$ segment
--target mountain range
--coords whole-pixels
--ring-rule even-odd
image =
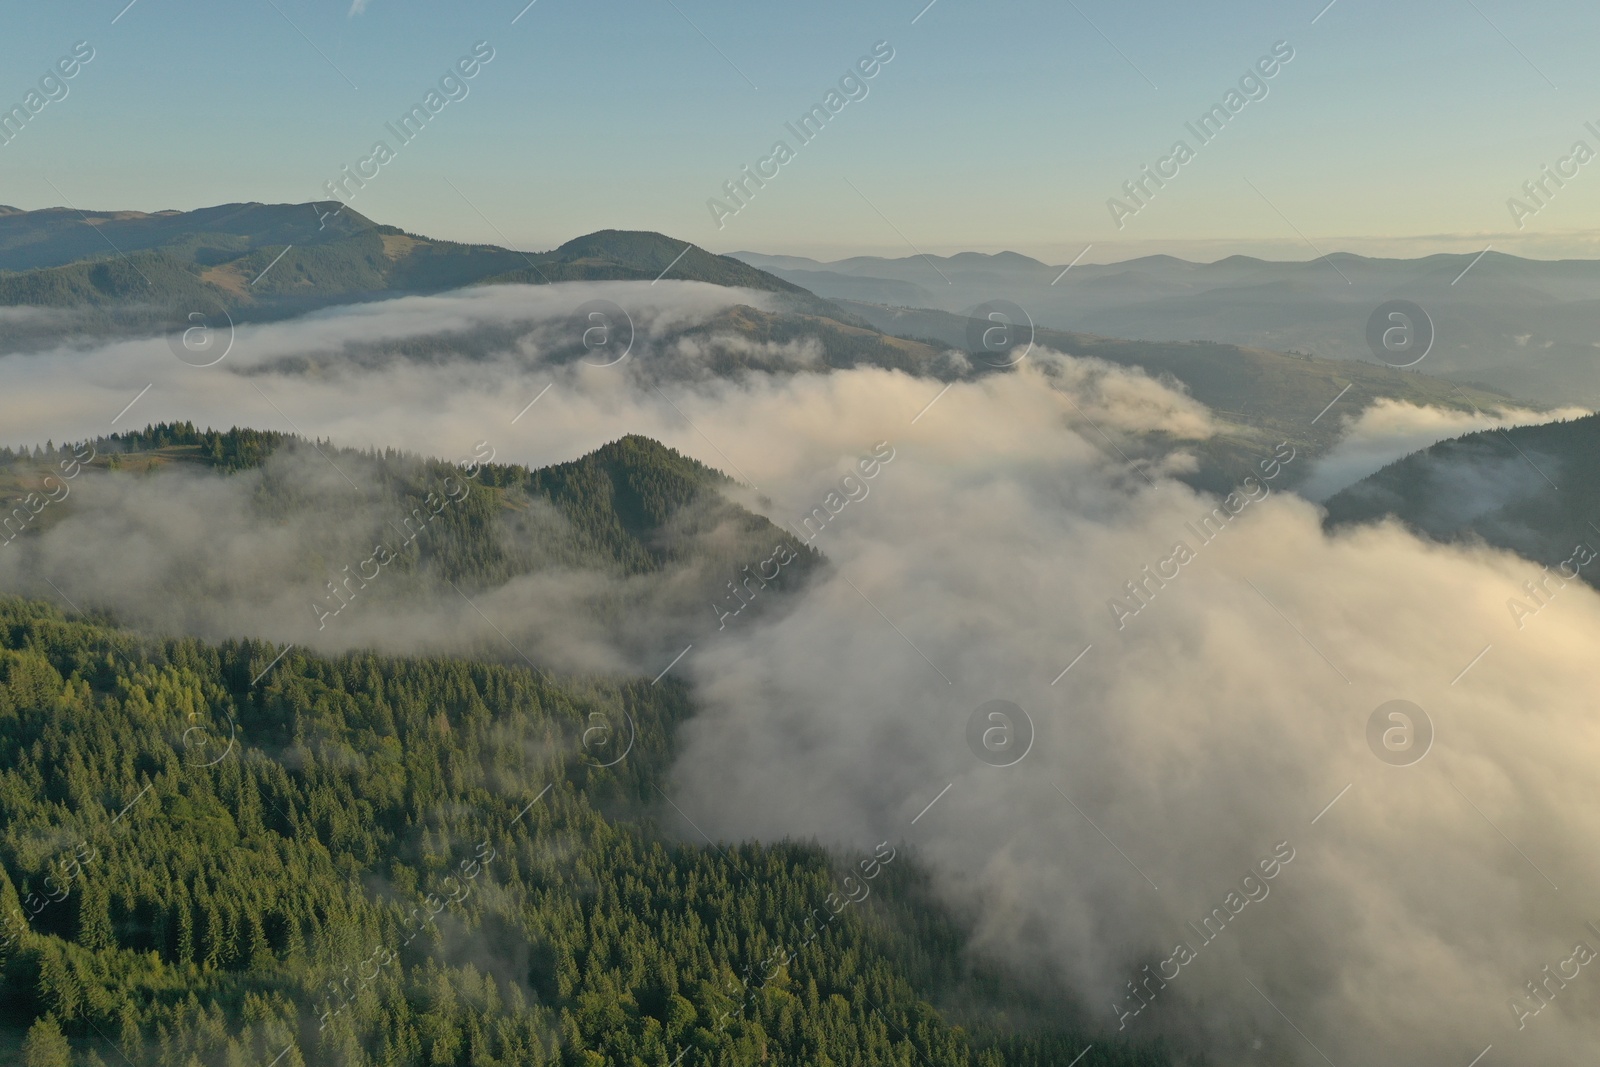
[[[1480,255],[1434,255],[1416,259],[1384,259],[1337,253],[1302,262],[1271,261],[1238,255],[1203,264],[1161,255],[1113,263],[1048,264],[1014,252],[895,258],[857,257],[831,262],[742,251],[731,255],[828,298],[966,314],[978,303],[1002,298],[1023,306],[1039,325],[1065,330],[1158,342],[1198,340],[1314,354],[1322,358],[1377,362],[1365,339],[1368,319],[1381,304],[1401,298],[1425,308],[1437,333],[1423,371],[1483,383],[1535,400],[1600,405],[1600,297],[1600,261],[1535,261],[1488,250]]]
[[[0,306],[124,308],[211,299],[243,319],[279,317],[330,304],[444,290],[493,281],[535,283],[560,281],[654,279],[672,269],[671,277],[783,293],[809,310],[831,310],[806,291],[768,273],[662,236],[603,230],[569,242],[550,252],[529,254],[494,246],[436,240],[375,223],[350,209],[331,216],[313,204],[281,205],[246,203],[181,212],[80,211],[61,208],[26,212],[0,207]]]
[[[661,339],[731,333],[755,345],[780,345],[815,338],[827,367],[878,366],[949,381],[998,372],[990,361],[948,358],[971,345],[971,320],[930,303],[919,311],[854,298],[833,280],[860,276],[840,270],[808,277],[826,296],[810,291],[795,279],[792,257],[721,256],[658,233],[608,230],[578,237],[549,252],[526,253],[495,246],[435,240],[376,223],[350,210],[331,216],[313,204],[273,205],[250,203],[159,213],[0,209],[0,306],[21,309],[0,341],[0,353],[57,344],[73,336],[100,338],[180,330],[193,309],[220,309],[239,322],[281,319],[322,307],[491,284],[543,284],[565,281],[694,281],[770,294],[766,309],[743,304],[692,327],[669,327]],[[1213,410],[1221,431],[1196,449],[1201,465],[1189,478],[1197,486],[1226,491],[1281,439],[1318,456],[1336,443],[1342,415],[1382,397],[1464,411],[1498,407],[1514,399],[1500,388],[1365,363],[1322,358],[1251,344],[1115,340],[1084,331],[1039,328],[1033,340],[1041,345],[1130,367],[1180,386]],[[1010,294],[1046,268],[1023,255],[965,253],[937,263],[966,290]],[[1204,268],[1157,256],[1132,273],[1077,267],[1073,285],[1123,293],[1141,271],[1175,278],[1197,273],[1241,283],[1274,265],[1237,258]],[[857,259],[829,267],[931,275],[934,262]],[[723,375],[739,373],[738,359],[726,356],[710,370]],[[1324,421],[1318,412],[1340,396],[1345,407]],[[1167,442],[1150,442],[1144,458],[1166,449]]]

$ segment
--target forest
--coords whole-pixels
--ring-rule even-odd
[[[840,1065],[1153,1065],[1174,1062],[1168,1050],[1079,1034],[1060,997],[969,954],[962,921],[937,901],[914,852],[895,840],[857,855],[818,841],[708,841],[674,805],[669,778],[676,728],[695,713],[689,688],[675,680],[565,674],[516,660],[351,653],[331,658],[254,639],[216,642],[133,631],[106,614],[0,597],[0,1059],[36,1067],[299,1067],[303,1065]],[[723,477],[649,441],[628,438],[573,463],[537,470],[485,464],[483,483],[544,496],[571,517],[579,551],[625,569],[651,569],[674,550],[652,536]],[[224,470],[250,469],[294,439],[251,431],[208,432],[177,423],[92,443],[131,473],[135,457],[173,451]],[[464,509],[433,565],[481,578],[497,566]],[[408,485],[434,463],[389,452],[380,458]],[[50,447],[0,458],[30,468],[70,452]]]

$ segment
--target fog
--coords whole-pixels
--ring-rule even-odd
[[[802,343],[734,381],[692,373],[716,338],[655,344],[654,333],[761,297],[686,283],[633,283],[419,297],[239,331],[228,359],[204,370],[178,364],[161,339],[0,359],[5,436],[12,443],[93,436],[147,383],[152,387],[118,426],[168,418],[289,430],[351,446],[390,445],[455,459],[488,440],[499,459],[536,465],[571,458],[628,431],[652,436],[740,479],[736,497],[791,530],[882,442],[893,454],[813,540],[832,563],[792,606],[706,635],[675,667],[701,709],[683,730],[670,794],[715,839],[807,837],[867,847],[887,839],[912,849],[974,933],[973,953],[1075,1006],[1100,1038],[1177,1036],[1227,1064],[1383,1062],[1463,1067],[1492,1043],[1491,1062],[1570,1065],[1596,1045],[1599,978],[1577,961],[1553,979],[1580,941],[1596,952],[1599,805],[1592,786],[1600,734],[1590,709],[1600,598],[1577,582],[1518,630],[1505,604],[1539,568],[1504,552],[1425,543],[1393,524],[1324,533],[1318,507],[1279,488],[1303,455],[1263,453],[1259,475],[1222,503],[1167,477],[1212,427],[1204,408],[1144,376],[1037,349],[1013,372],[947,383],[874,368],[822,373]],[[151,625],[303,639],[315,647],[437,647],[450,626],[462,648],[494,641],[471,606],[431,594],[339,620],[326,646],[278,583],[315,577],[308,547],[352,543],[386,516],[356,470],[302,452],[276,476],[298,478],[318,505],[304,525],[262,531],[246,519],[251,477],[87,475],[73,487],[72,512],[27,547],[39,570],[0,560],[0,580],[15,590],[48,575],[74,600],[144,614]],[[563,669],[661,670],[667,652],[572,620],[615,578],[556,571],[484,593],[476,604],[539,660]],[[643,343],[610,367],[550,357],[562,342],[542,325],[601,292],[636,317]],[[1016,702],[1033,725],[1027,750],[969,744],[974,711],[994,699]],[[384,347],[445,328],[459,326],[465,356],[418,359]],[[1356,424],[1368,441],[1398,441],[1427,418],[1386,409]],[[1163,464],[1130,469],[1126,445],[1151,434],[1171,443]],[[1391,700],[1414,701],[1409,748],[1398,720],[1374,714]],[[690,824],[664,806],[660,819],[698,841]],[[178,605],[138,608],[176,588]],[[511,327],[503,347],[478,342]]]

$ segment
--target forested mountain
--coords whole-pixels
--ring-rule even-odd
[[[442,578],[478,586],[502,580],[543,558],[631,573],[649,571],[707,548],[695,535],[731,525],[758,546],[785,535],[766,520],[727,501],[716,490],[734,484],[730,478],[648,438],[628,435],[570,463],[532,470],[520,465],[494,464],[481,456],[465,466],[388,449],[382,452],[338,448],[273,431],[196,429],[192,423],[177,423],[110,435],[82,445],[18,451],[0,447],[0,491],[26,492],[76,452],[102,458],[107,469],[152,474],[201,466],[228,473],[264,468],[272,457],[286,452],[368,464],[376,472],[377,490],[393,497],[396,514],[405,515],[426,505],[429,494],[453,475],[487,491],[463,494],[460,505],[438,512],[428,538],[418,542],[417,570],[436,565]],[[498,535],[497,525],[524,511],[532,498],[547,501],[561,513],[565,526],[537,530],[538,543],[522,554]],[[283,519],[309,502],[270,475],[259,496],[263,518]]]
[[[142,627],[218,638],[263,634],[303,644],[339,635],[339,645],[447,649],[524,662],[529,640],[583,644],[585,664],[646,661],[722,626],[722,612],[780,610],[823,560],[814,548],[728,498],[736,484],[725,476],[647,438],[626,436],[574,461],[536,470],[493,462],[490,446],[455,464],[394,451],[357,451],[271,432],[202,430],[184,423],[158,425],[67,448],[54,446],[18,453],[0,448],[0,494],[8,499],[0,527],[0,569],[13,590],[62,595],[86,610],[109,610]],[[486,646],[462,636],[458,613],[480,594],[498,597],[503,610]],[[138,567],[105,566],[131,543],[140,547]]]
[[[1071,1031],[1048,995],[971,963],[960,924],[934,900],[914,857],[889,840],[867,855],[844,855],[814,842],[712,843],[699,839],[664,791],[675,729],[693,710],[680,683],[577,673],[514,657],[322,655],[252,639],[211,642],[133,632],[102,611],[70,616],[39,601],[0,597],[0,1061],[40,1067],[422,1064],[666,1067],[670,1064],[1152,1065],[1171,1062],[1159,1048],[1095,1042]],[[535,558],[646,575],[726,547],[729,525],[764,547],[779,532],[722,497],[728,478],[648,439],[628,436],[571,462],[535,470],[483,460],[446,464],[390,451],[365,454],[269,432],[200,430],[183,423],[157,425],[76,446],[0,453],[5,476],[32,485],[46,468],[73,480],[81,465],[111,465],[106,477],[147,481],[201,468],[244,479],[305,451],[367,477],[378,471],[398,499],[412,499],[451,473],[476,485],[413,569],[483,589]],[[519,557],[496,524],[539,499],[563,516],[561,542]],[[255,492],[266,515],[282,517],[311,502],[268,476]],[[796,588],[821,558],[800,545],[784,580]],[[19,551],[44,531],[28,525],[6,551]]]
[[[960,928],[929,898],[914,856],[886,841],[868,855],[837,855],[813,843],[719,844],[698,841],[673,808],[662,778],[675,726],[692,712],[680,685],[622,678],[550,677],[530,667],[359,654],[327,659],[251,641],[209,644],[146,637],[8,597],[0,605],[0,1025],[7,1056],[30,1067],[306,1064],[637,1065],[701,1064],[1150,1065],[1169,1062],[1159,1050],[1088,1041],[1065,1031],[1011,1033],[996,1003],[1027,1011],[1031,998],[966,965]],[[963,1022],[934,1006],[939,1000],[990,1006]],[[568,490],[586,475],[575,468],[558,479]]]
[[[1478,540],[1514,551],[1555,568],[1573,559],[1569,572],[1576,572],[1592,583],[1600,584],[1600,568],[1593,565],[1595,549],[1600,549],[1600,486],[1595,476],[1594,457],[1600,453],[1600,414],[1581,418],[1472,434],[1444,441],[1395,462],[1331,497],[1326,503],[1329,526],[1374,521],[1392,515],[1419,532],[1444,541]],[[1588,547],[1573,560],[1575,546]]]
[[[282,317],[329,304],[413,293],[436,292],[489,281],[535,284],[580,280],[653,280],[662,276],[781,293],[808,313],[845,317],[838,309],[797,286],[748,265],[655,233],[607,230],[576,239],[545,253],[525,253],[495,246],[435,240],[375,222],[336,204],[270,205],[249,202],[185,212],[79,212],[68,208],[0,214],[0,305],[116,311],[124,325],[156,321],[144,307],[222,306],[238,320]]]

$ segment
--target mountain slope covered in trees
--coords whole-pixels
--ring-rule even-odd
[[[913,857],[886,841],[869,855],[836,855],[810,843],[716,845],[695,841],[662,788],[673,728],[692,712],[681,686],[611,678],[548,678],[528,667],[356,654],[329,660],[248,640],[221,644],[151,639],[9,597],[0,608],[0,1026],[29,1067],[303,1064],[539,1065],[798,1064],[1064,1065],[1083,1048],[1075,1034],[1003,1034],[1003,1019],[963,1028],[932,1004],[940,995],[993,996],[1004,983],[967,970],[959,928],[928,900]],[[1099,1041],[1082,1064],[1155,1065],[1166,1057]]]
[[[197,429],[192,423],[164,424],[104,437],[76,447],[106,469],[157,476],[199,468],[221,472],[266,471],[256,500],[263,520],[284,520],[312,505],[303,488],[268,463],[275,455],[328,463],[333,473],[358,463],[374,498],[392,501],[391,512],[405,517],[424,507],[431,493],[449,477],[470,481],[476,491],[463,493],[460,505],[438,511],[427,539],[419,539],[415,570],[436,569],[438,578],[480,588],[548,563],[639,573],[712,552],[740,558],[788,534],[724,498],[719,491],[734,484],[727,476],[643,436],[626,436],[572,462],[531,471],[522,465],[494,463],[488,447],[464,466],[387,449],[382,452],[339,448],[273,431]],[[51,444],[48,450],[0,450],[0,495],[37,492],[74,451]],[[535,501],[547,503],[560,514],[561,525],[515,526]],[[714,543],[708,534],[720,528],[738,531],[732,543]],[[802,572],[820,557],[803,548]],[[40,519],[41,529],[62,516],[46,511]]]
[[[1479,541],[1511,550],[1555,568],[1564,563],[1591,583],[1600,584],[1600,571],[1592,555],[1600,546],[1600,480],[1596,476],[1595,456],[1600,455],[1600,414],[1575,419],[1475,433],[1444,441],[1400,459],[1333,496],[1326,503],[1329,526],[1375,521],[1391,516],[1420,532],[1441,541]],[[1587,552],[1574,554],[1576,546],[1587,546]]]

